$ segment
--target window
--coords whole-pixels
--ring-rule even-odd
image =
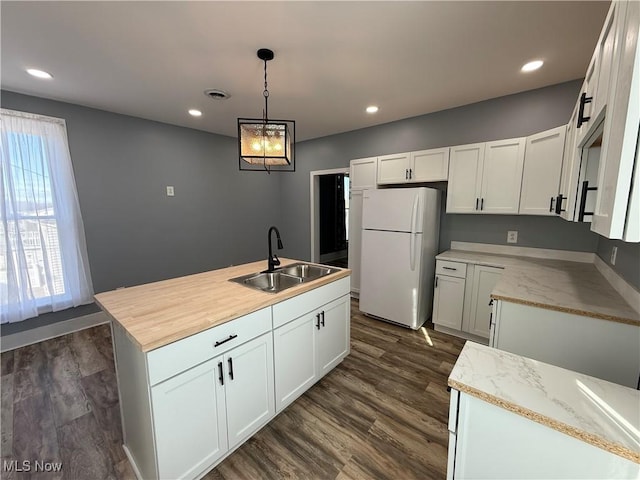
[[[91,302],[93,293],[87,258],[83,227],[68,146],[64,120],[2,109],[0,113],[1,122],[0,193],[0,287],[1,323],[20,321],[48,311],[55,311]]]

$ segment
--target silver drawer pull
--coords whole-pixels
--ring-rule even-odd
[[[236,338],[237,338],[237,335],[230,335],[227,339],[220,341],[216,341],[214,345],[214,348],[219,346],[223,344]]]
[[[458,269],[456,268],[455,268],[444,266],[443,269],[455,271]]]

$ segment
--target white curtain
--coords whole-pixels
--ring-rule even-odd
[[[83,226],[67,139],[65,120],[9,110],[0,109],[1,130],[0,167],[0,213],[1,217],[0,240],[0,323],[15,322],[34,317],[41,313],[60,310],[92,302],[93,292]]]

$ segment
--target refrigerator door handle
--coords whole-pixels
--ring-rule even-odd
[[[418,194],[415,194],[414,200],[412,208],[411,223],[410,246],[410,265],[411,271],[415,271],[415,253],[417,229],[417,225],[416,225],[419,206],[419,200],[420,198]]]

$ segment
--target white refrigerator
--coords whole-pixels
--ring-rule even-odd
[[[440,191],[422,187],[418,188],[396,188],[365,191],[363,197],[361,266],[361,283],[359,303],[360,310],[366,314],[414,329],[419,329],[432,312],[435,259],[438,247],[440,208]]]

